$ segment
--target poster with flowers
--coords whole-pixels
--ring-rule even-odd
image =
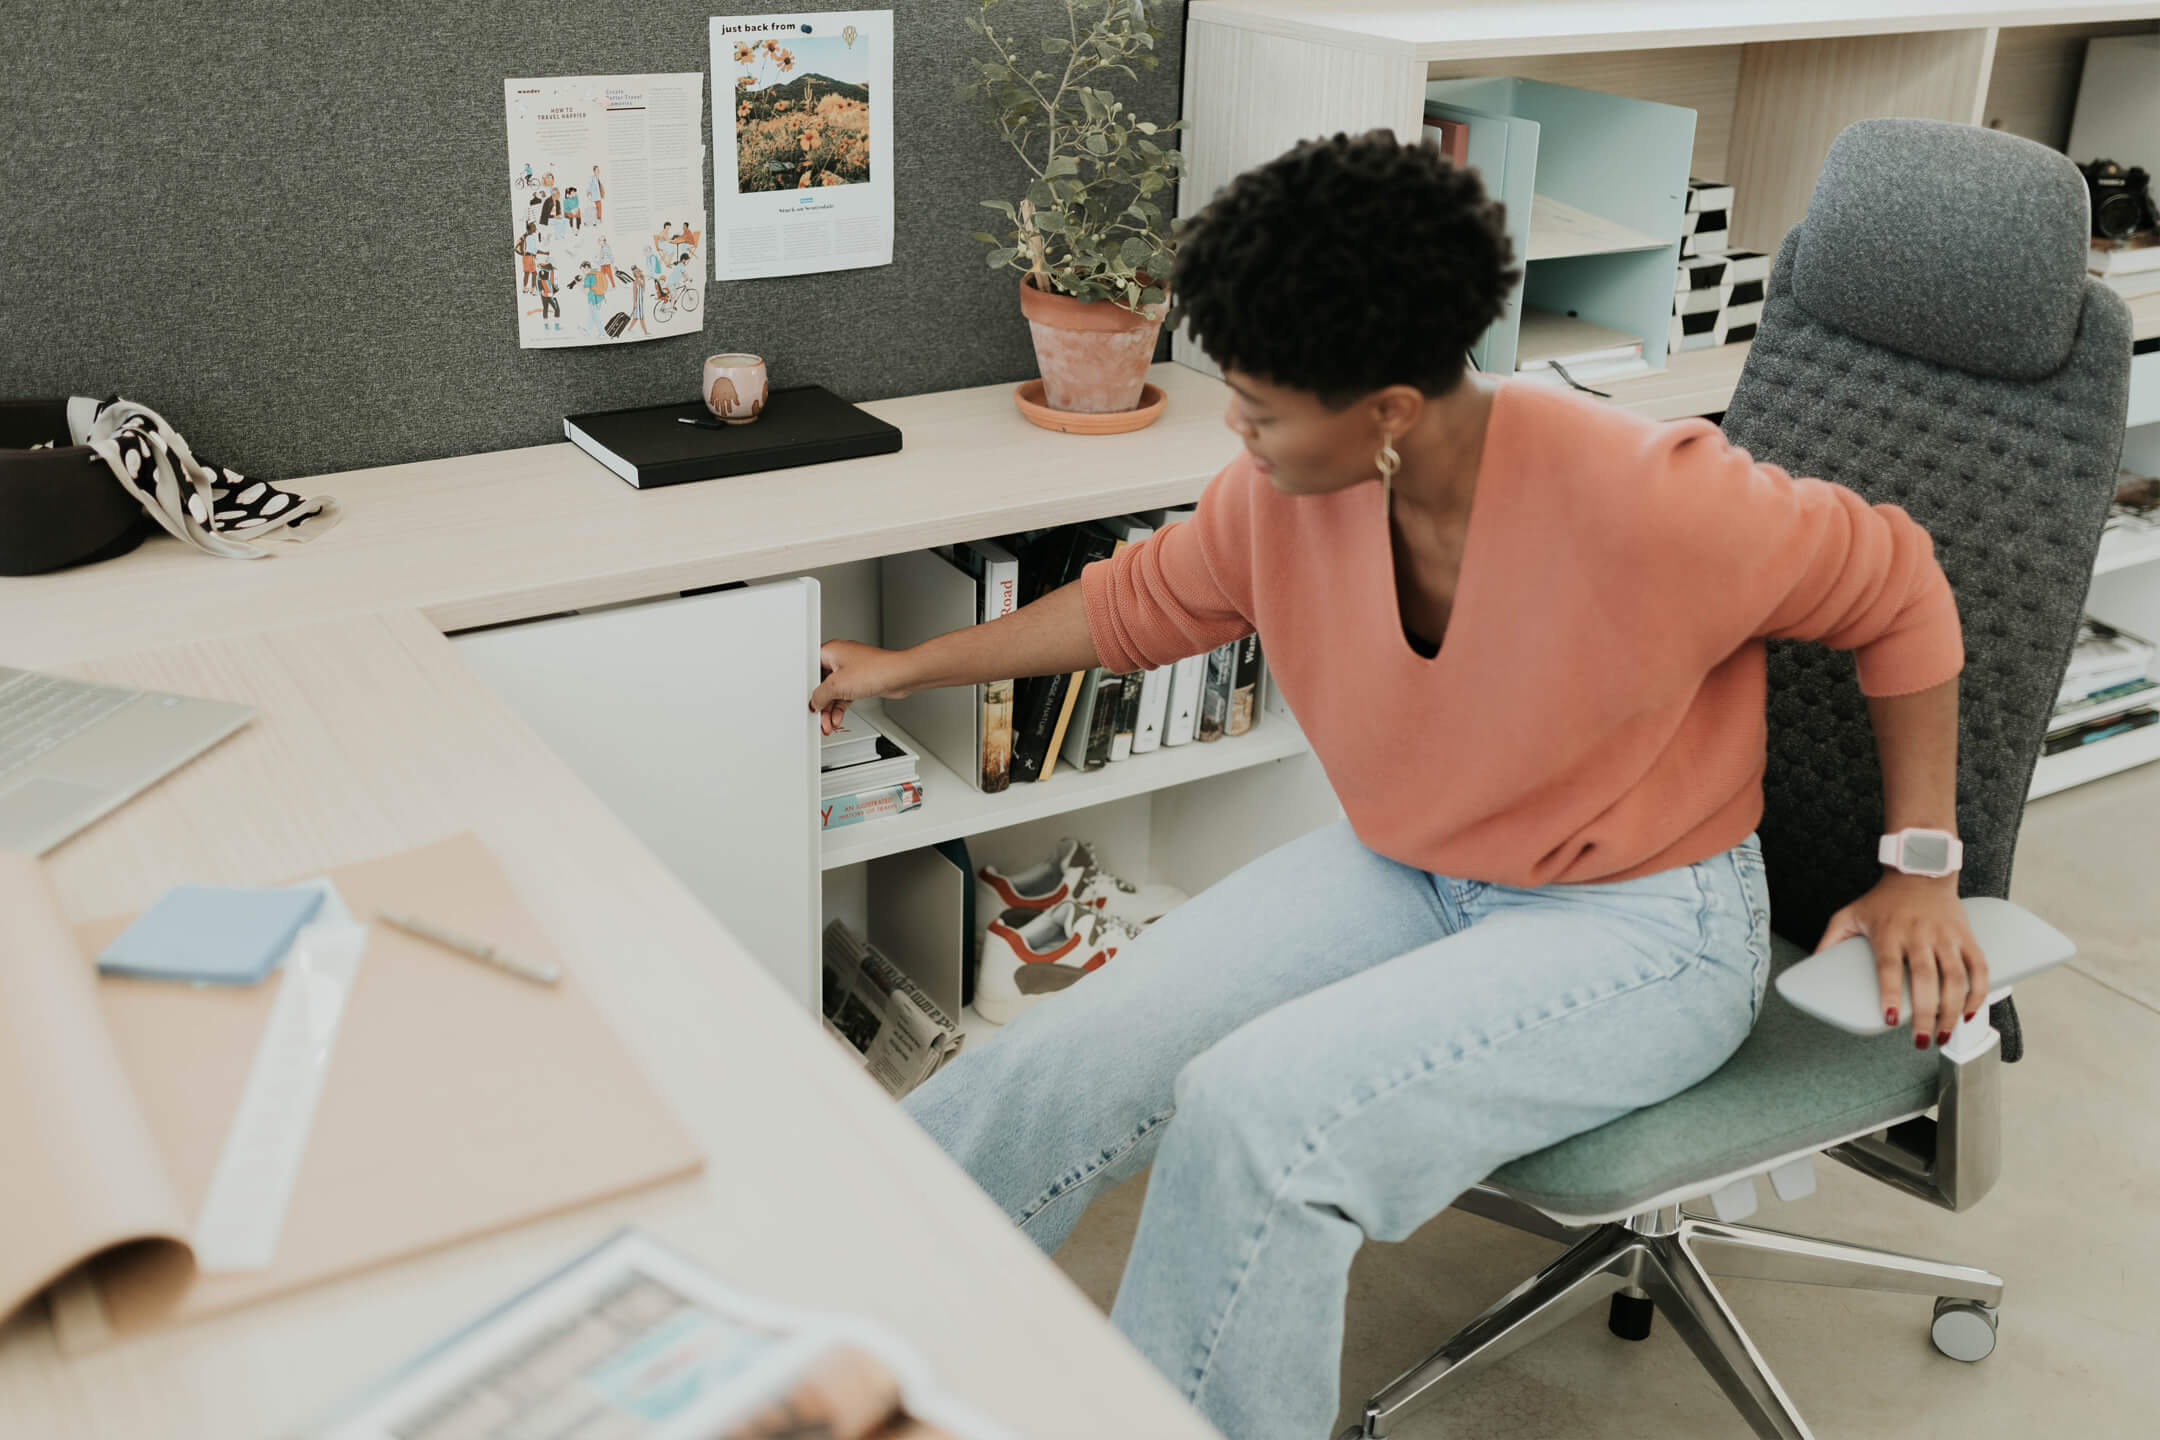
[[[892,263],[892,12],[887,10],[711,18],[715,214],[711,248],[717,281],[815,273]]]

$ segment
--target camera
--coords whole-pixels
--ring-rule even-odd
[[[2098,238],[2121,240],[2160,225],[2150,189],[2150,175],[2142,167],[2123,167],[2113,160],[2098,159],[2079,167],[2086,180],[2090,202],[2092,234]]]

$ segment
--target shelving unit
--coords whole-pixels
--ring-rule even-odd
[[[1050,780],[1017,784],[1000,793],[986,794],[969,784],[873,706],[868,709],[879,726],[892,731],[920,755],[920,775],[925,787],[924,805],[911,812],[825,832],[822,837],[822,865],[828,871],[888,855],[1049,818],[1306,754],[1309,744],[1289,713],[1271,703],[1258,723],[1246,735],[1161,749],[1084,774],[1061,761]]]
[[[1468,126],[1467,157],[1505,207],[1512,251],[1524,259],[1525,277],[1502,315],[1473,348],[1473,358],[1483,370],[1507,374],[1517,368],[1519,328],[1529,309],[1576,317],[1619,332],[1640,343],[1643,362],[1654,371],[1663,365],[1695,123],[1693,110],[1584,88],[1507,76],[1429,80],[1424,111]]]

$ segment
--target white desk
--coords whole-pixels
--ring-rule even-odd
[[[870,1312],[921,1345],[951,1387],[1029,1436],[1205,1436],[1212,1433],[1059,1274],[751,961],[729,935],[467,669],[429,621],[407,609],[67,666],[87,677],[244,698],[263,710],[253,725],[48,857],[67,911],[79,920],[143,905],[177,880],[257,884],[419,844],[470,827],[481,835],[709,1157],[703,1176],[75,1359],[61,1358],[36,1306],[0,1331],[0,1433],[10,1437],[253,1437],[292,1433],[353,1390],[621,1224],[643,1224],[742,1287],[787,1301]],[[194,559],[207,576],[247,566]]]

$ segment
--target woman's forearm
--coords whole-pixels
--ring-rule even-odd
[[[1909,827],[1941,829],[1957,833],[1956,793],[1958,728],[1958,680],[1954,678],[1930,689],[1903,695],[1869,699],[1869,708],[1882,771],[1885,806],[1885,830],[1890,833]]]
[[[914,646],[900,656],[907,672],[905,689],[914,690],[1065,673],[1091,668],[1099,663],[1086,618],[1081,582],[1075,581],[996,621],[961,629]]]

